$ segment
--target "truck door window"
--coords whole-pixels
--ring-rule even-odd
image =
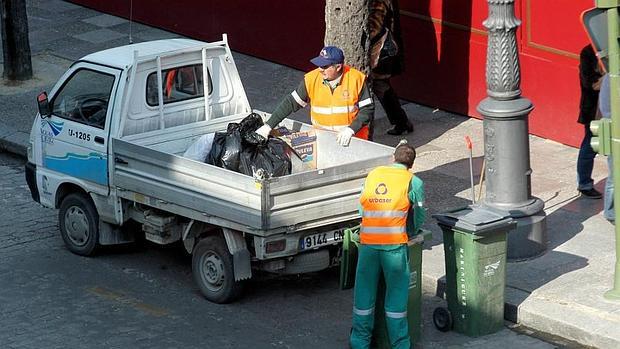
[[[105,123],[108,105],[115,78],[113,75],[103,73],[87,69],[79,69],[66,81],[57,94],[53,97],[52,104],[53,108],[52,113],[57,116],[102,129],[105,127]]]
[[[163,103],[166,104],[195,98],[204,97],[202,64],[180,67],[164,70],[162,70],[162,81]],[[157,73],[153,72],[147,76],[146,93],[147,104],[150,106],[156,106],[159,104],[158,99]],[[211,77],[209,73],[208,77],[209,81],[209,95],[212,91]]]

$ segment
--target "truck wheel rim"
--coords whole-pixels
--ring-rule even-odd
[[[84,211],[79,207],[73,205],[65,214],[65,229],[67,233],[69,239],[74,245],[79,246],[83,246],[87,244],[90,233],[89,232],[89,223],[86,215]]]
[[[208,289],[213,292],[216,292],[222,289],[224,281],[224,266],[222,261],[220,257],[215,253],[210,251],[201,257],[201,275],[203,282]]]

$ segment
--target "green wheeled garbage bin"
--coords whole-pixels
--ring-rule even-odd
[[[410,271],[409,286],[408,307],[407,311],[409,332],[412,346],[420,339],[422,332],[421,310],[422,294],[421,276],[422,272],[422,250],[423,242],[431,237],[431,232],[426,230],[420,230],[420,233],[408,241],[409,251],[409,263]],[[342,290],[352,288],[354,284],[357,262],[357,246],[359,243],[359,229],[355,230],[345,230],[345,234],[343,242],[343,254],[341,262],[340,285]],[[375,308],[375,320],[372,340],[371,345],[372,348],[391,348],[386,325],[384,304],[385,284],[383,277],[381,277],[378,287]]]
[[[433,319],[435,326],[441,331],[453,330],[472,337],[480,336],[497,332],[503,327],[506,272],[507,233],[516,226],[516,222],[507,213],[489,207],[472,205],[467,207],[433,215],[443,232],[446,278],[446,298],[449,309],[441,308],[434,309]]]

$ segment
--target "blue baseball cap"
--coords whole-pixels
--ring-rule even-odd
[[[339,64],[344,62],[344,55],[343,51],[339,48],[335,46],[325,46],[320,52],[318,56],[310,60],[313,64],[319,67],[334,64]]]

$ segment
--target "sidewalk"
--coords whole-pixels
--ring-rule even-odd
[[[509,263],[507,273],[507,319],[530,328],[599,348],[620,348],[620,303],[608,302],[601,295],[612,286],[615,256],[613,226],[601,216],[602,201],[579,198],[575,186],[577,149],[532,136],[530,140],[533,194],[545,202],[550,249],[542,256],[526,262]],[[36,79],[14,86],[0,85],[0,148],[25,156],[29,133],[36,111],[35,97],[41,90],[49,91],[73,60],[102,49],[127,44],[129,23],[125,20],[58,0],[28,0],[31,48]],[[470,203],[468,152],[463,137],[468,134],[474,142],[474,165],[477,184],[483,159],[482,122],[410,103],[404,105],[415,126],[415,132],[405,137],[419,149],[415,172],[425,181],[429,218],[425,227],[433,231],[433,239],[424,252],[423,281],[425,292],[440,294],[443,289],[444,264],[441,232],[430,214]],[[272,111],[281,97],[295,88],[303,72],[235,52],[234,57],[251,104],[256,109]],[[134,23],[132,36],[134,42],[176,37],[171,33]],[[393,146],[401,139],[385,135],[390,124],[379,109],[375,132],[377,142]],[[603,157],[596,160],[594,177],[598,188],[602,192],[607,170]],[[307,111],[300,111],[293,118],[307,121]],[[572,122],[577,117],[567,116],[566,122]],[[228,40],[234,50],[235,37]]]

